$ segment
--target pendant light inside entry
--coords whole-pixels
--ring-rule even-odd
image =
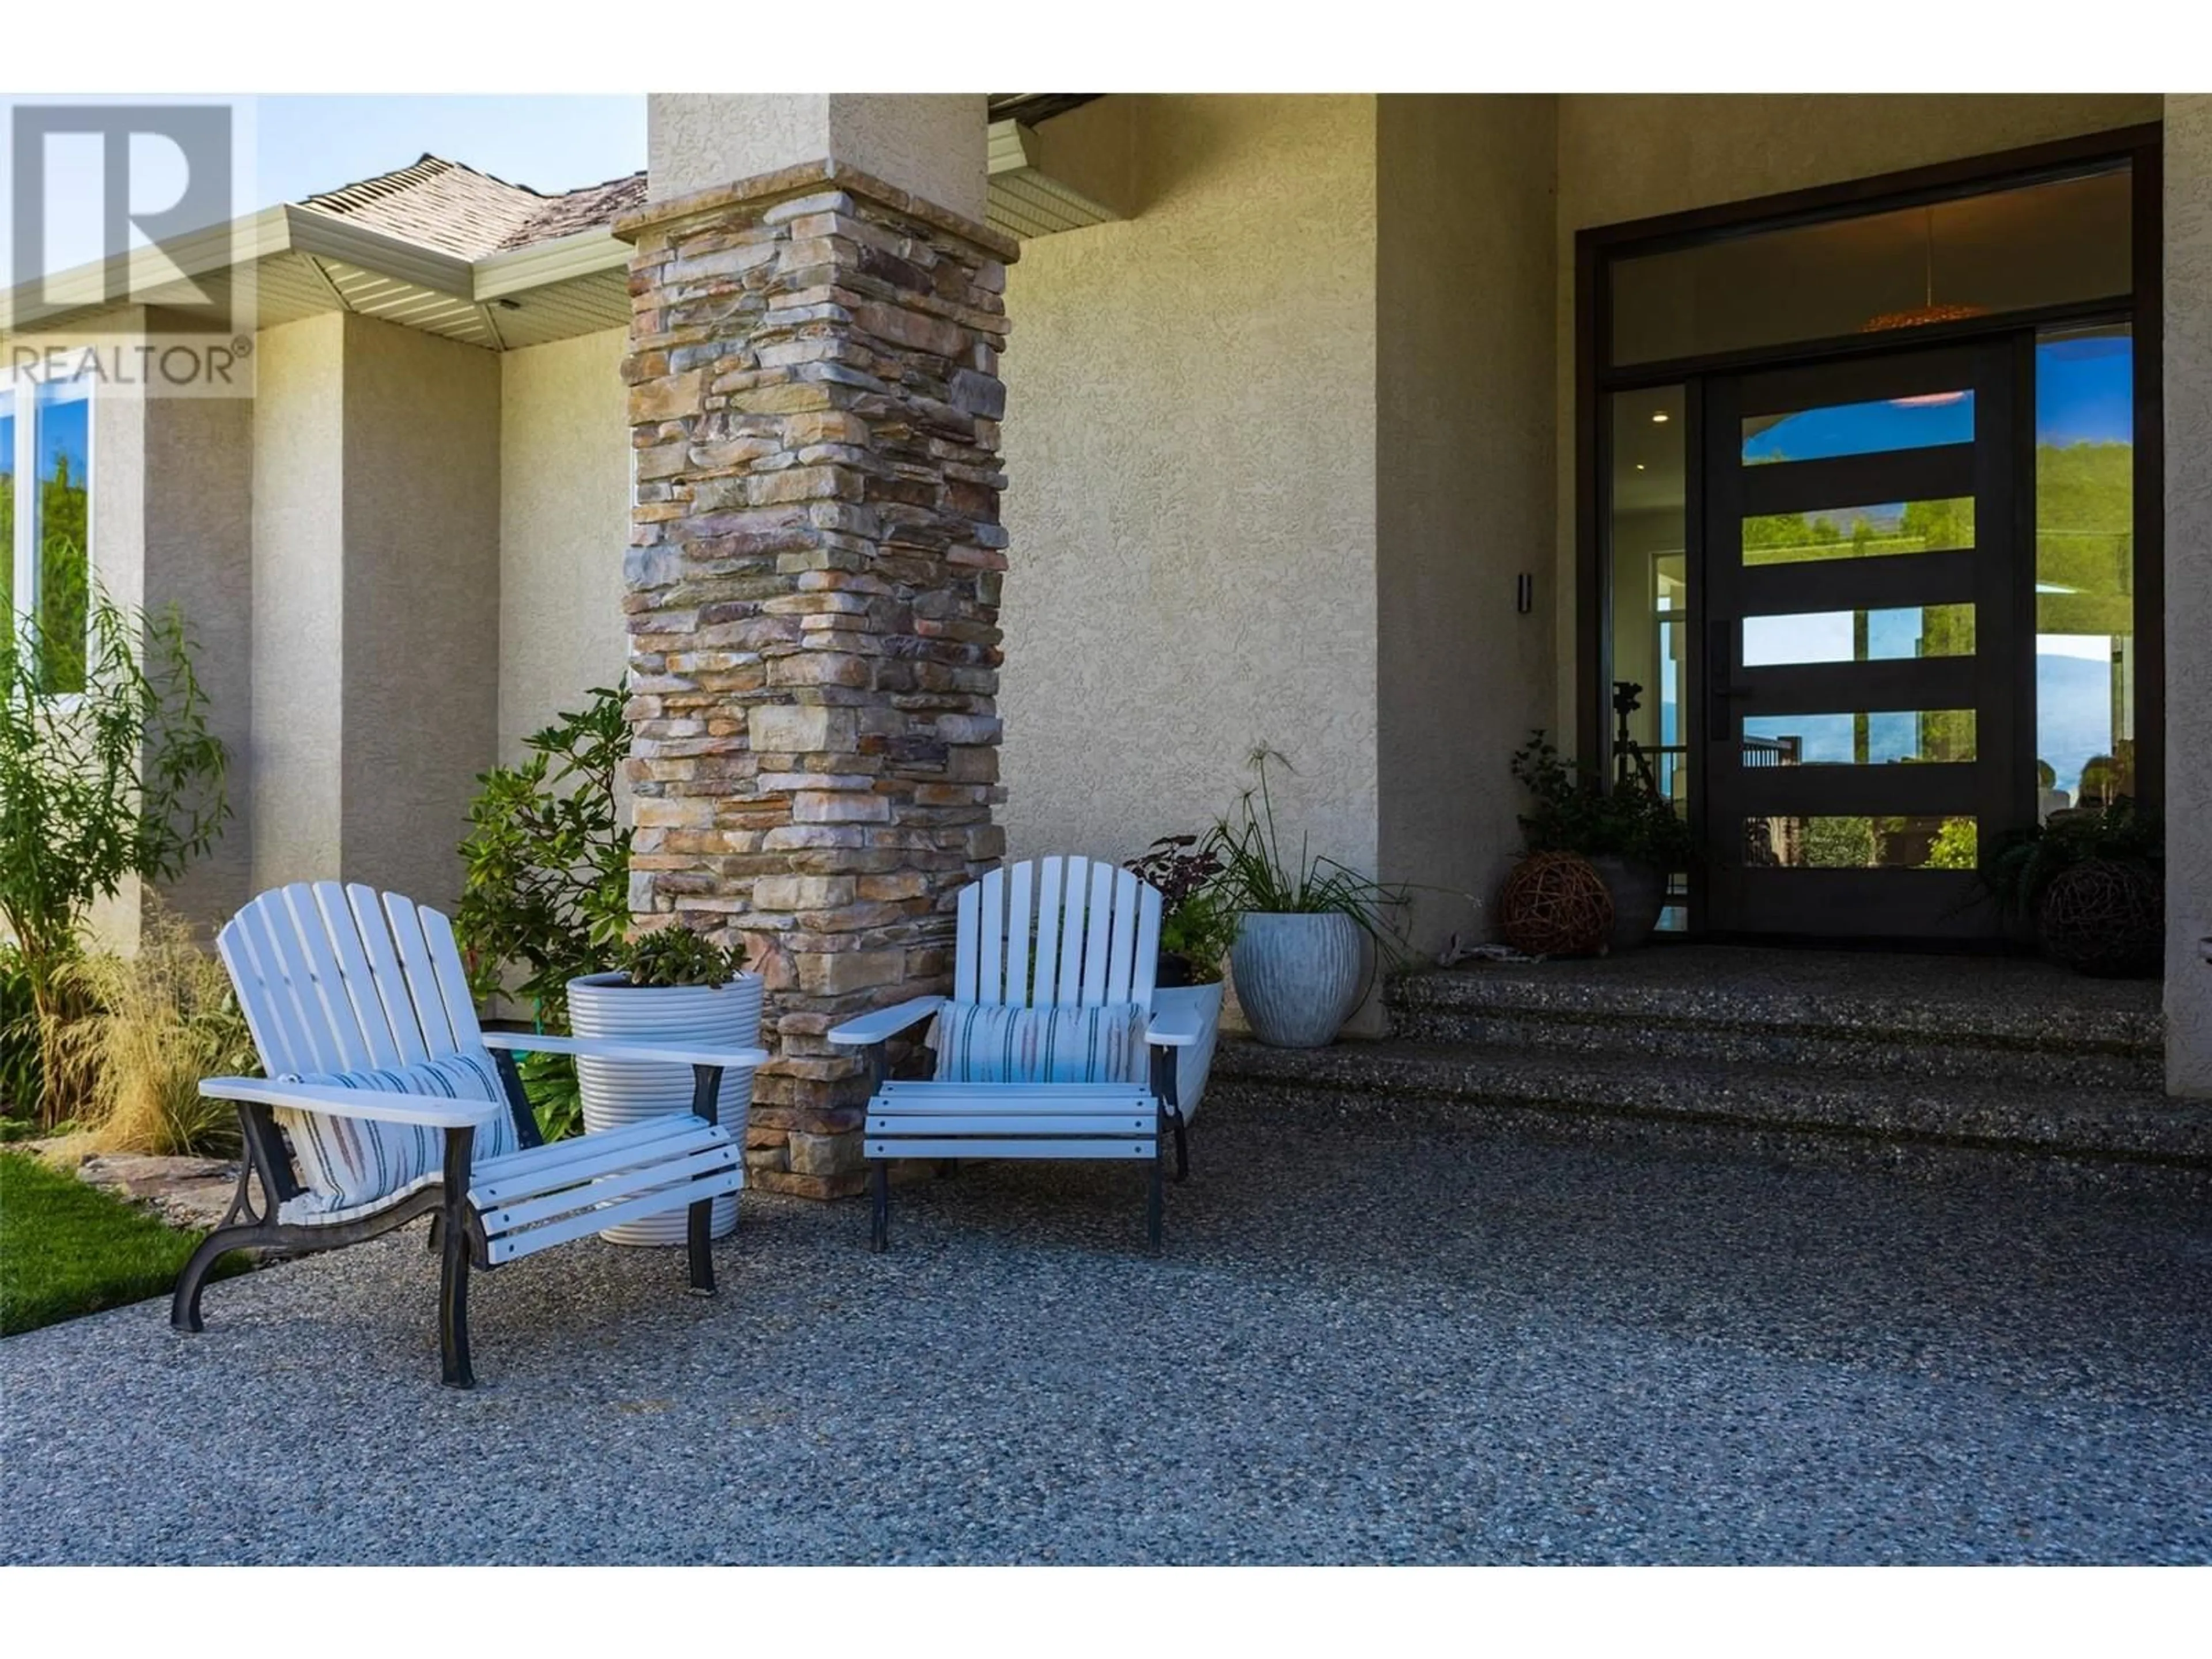
[[[1988,315],[1987,307],[1969,302],[1936,301],[1934,294],[1933,270],[1935,230],[1934,209],[1932,204],[1924,210],[1923,270],[1923,301],[1918,307],[1880,313],[1867,319],[1861,326],[1862,333],[1918,328]],[[1891,399],[1893,406],[1903,408],[1941,406],[1958,402],[1968,395],[1961,390]]]

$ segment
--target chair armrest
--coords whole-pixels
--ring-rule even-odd
[[[558,1036],[527,1032],[483,1032],[481,1037],[488,1049],[563,1054],[620,1061],[717,1066],[737,1071],[757,1066],[769,1061],[768,1051],[758,1047],[721,1049],[687,1044],[638,1043],[619,1039]]]
[[[940,996],[927,996],[872,1012],[831,1029],[826,1037],[831,1044],[844,1047],[867,1047],[883,1042],[935,1013],[947,1000]]]
[[[198,1091],[205,1097],[312,1111],[335,1116],[425,1126],[443,1129],[477,1127],[491,1121],[507,1109],[502,1103],[291,1082],[276,1079],[220,1077],[203,1080]]]
[[[1203,1022],[1196,1008],[1182,1007],[1152,1016],[1145,1036],[1147,1045],[1168,1048],[1181,1048],[1198,1044],[1203,1034]]]

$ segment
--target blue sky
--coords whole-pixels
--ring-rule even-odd
[[[646,166],[646,100],[642,96],[349,94],[192,100],[230,103],[239,111],[232,211],[240,215],[410,164],[427,151],[549,193],[631,173]],[[64,270],[99,256],[99,142],[88,138],[57,140],[47,147],[46,267]],[[148,140],[132,146],[133,207],[157,210],[175,200],[185,173],[179,154],[167,141]],[[0,169],[0,233],[12,222],[8,169]],[[0,105],[91,100],[29,100],[9,96]]]
[[[255,100],[258,206],[289,200],[411,162],[425,150],[550,194],[640,171],[647,163],[645,97],[383,95],[261,97]]]

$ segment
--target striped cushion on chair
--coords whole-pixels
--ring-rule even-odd
[[[283,1219],[290,1223],[336,1219],[337,1212],[355,1212],[422,1185],[443,1172],[443,1132],[428,1126],[387,1123],[278,1108],[275,1115],[285,1131],[307,1192],[283,1206]],[[398,1068],[289,1077],[283,1081],[383,1092],[506,1103],[506,1094],[489,1052],[479,1049]],[[476,1164],[518,1151],[520,1142],[511,1112],[502,1110],[477,1129],[471,1160]]]
[[[948,1003],[939,1012],[935,1036],[937,1080],[978,1083],[1143,1083],[1147,1076],[1144,1010],[1133,1003],[1085,1007],[1030,1007]]]

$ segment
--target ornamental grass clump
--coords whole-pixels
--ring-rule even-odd
[[[234,1106],[200,1096],[198,1085],[209,1075],[258,1075],[258,1055],[223,966],[196,945],[188,925],[158,906],[149,912],[137,954],[128,958],[106,952],[88,953],[67,969],[65,992],[82,1011],[66,1023],[52,1051],[74,1093],[86,1102],[79,1122],[99,1151],[171,1156],[231,1156],[239,1149],[239,1133]]]

